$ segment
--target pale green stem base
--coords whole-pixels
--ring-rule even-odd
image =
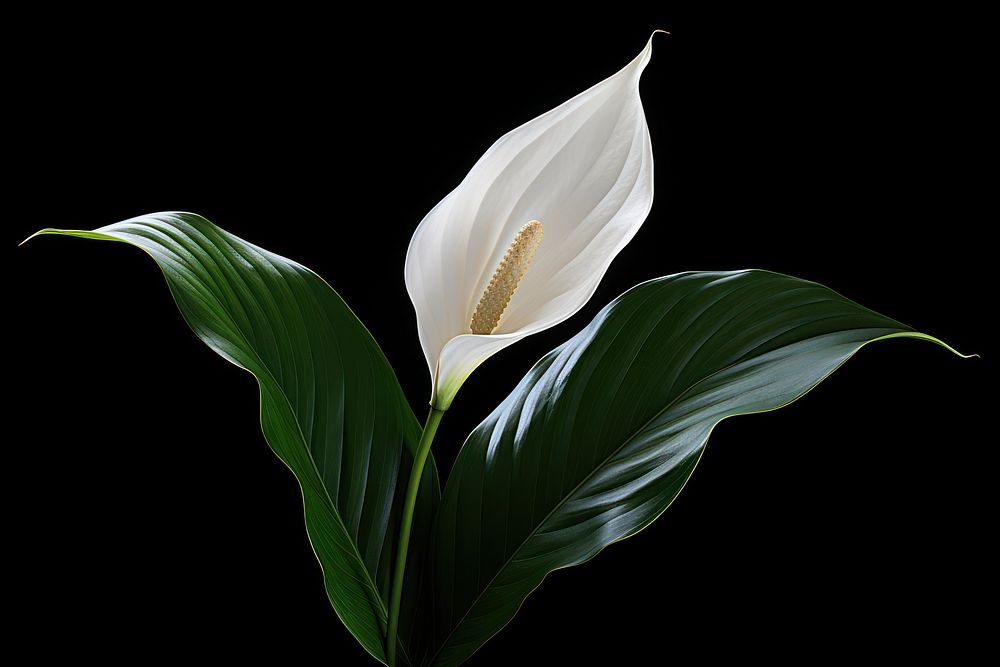
[[[434,436],[444,412],[432,407],[426,421],[414,458],[406,493],[401,520],[396,561],[391,586],[387,638],[387,657],[389,667],[396,667],[396,652],[399,616],[403,583],[406,566],[407,554],[415,506],[424,467],[429,454]]]

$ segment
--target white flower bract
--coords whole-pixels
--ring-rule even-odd
[[[430,211],[416,229],[408,248],[404,270],[407,289],[416,312],[419,337],[432,377],[432,406],[447,410],[463,381],[487,358],[524,337],[560,323],[582,308],[593,294],[611,262],[636,233],[650,210],[653,194],[653,164],[650,139],[638,89],[640,76],[651,56],[652,37],[640,54],[620,71],[550,111],[518,127],[497,140],[476,163],[460,185]],[[487,334],[472,334],[472,316],[517,233],[529,222],[538,220],[544,225],[544,237],[516,285],[494,331]]]

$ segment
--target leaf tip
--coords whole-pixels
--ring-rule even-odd
[[[942,340],[933,336],[916,331],[907,331],[893,334],[891,334],[873,339],[873,341],[900,337],[922,339],[937,344],[957,356],[964,359],[977,358],[982,358],[978,353],[968,354],[964,354]]]
[[[32,239],[38,236],[45,234],[55,233],[57,231],[50,228],[46,228],[37,231],[27,237],[22,241],[18,244],[18,248],[22,246]]]
[[[943,347],[957,356],[963,359],[981,358],[980,354],[976,353],[964,354],[955,348],[948,344],[938,339],[931,337],[932,341],[937,343]]]

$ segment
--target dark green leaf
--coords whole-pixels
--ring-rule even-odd
[[[730,273],[687,273],[647,282],[620,296],[577,336],[539,361],[506,400],[470,435],[457,460],[442,497],[432,554],[436,647],[427,662],[439,666],[459,665],[512,618],[526,596],[554,569],[582,563],[609,544],[640,531],[665,510],[691,475],[714,426],[725,417],[777,409],[799,398],[870,341],[903,336],[939,341],[862,307],[817,284],[769,272],[747,271]]]
[[[236,238],[195,214],[161,212],[90,231],[46,229],[38,232],[126,242],[142,249],[158,263],[182,315],[199,338],[224,358],[255,375],[261,390],[260,422],[267,442],[298,479],[302,490],[307,532],[323,570],[328,598],[346,626],[370,654],[383,661],[389,580],[398,530],[398,517],[420,426],[408,406],[392,370],[372,337],[335,291],[310,269]],[[433,461],[425,471],[411,548],[410,581],[417,581],[439,492]],[[404,601],[402,627],[409,634],[420,617],[413,599]],[[141,340],[135,346],[155,363],[155,350],[142,350]]]

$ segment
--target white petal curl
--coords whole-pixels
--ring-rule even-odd
[[[651,57],[652,36],[641,53],[620,71],[550,111],[518,127],[497,140],[477,162],[459,186],[430,211],[417,228],[408,248],[404,272],[407,289],[416,311],[419,336],[432,377],[432,405],[445,410],[468,375],[488,357],[523,338],[566,320],[586,304],[615,256],[632,239],[649,212],[653,194],[653,162],[648,131],[638,91],[640,75]],[[534,218],[542,222],[545,236],[494,333],[478,336],[470,331],[471,315],[493,272],[520,227]]]

